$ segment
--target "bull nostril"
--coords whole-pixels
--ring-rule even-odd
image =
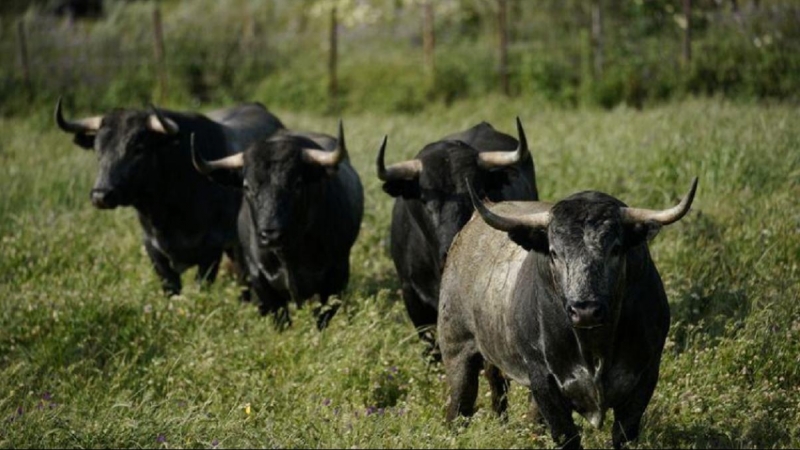
[[[574,326],[582,327],[599,325],[603,323],[606,317],[607,309],[606,305],[601,304],[597,304],[593,302],[578,302],[577,304],[567,306],[567,313]]]
[[[280,231],[277,229],[263,229],[258,233],[259,239],[262,244],[268,244],[273,243],[279,240],[280,236]]]
[[[575,308],[571,306],[568,306],[567,309],[568,314],[571,319],[573,319],[577,318],[578,314]]]
[[[90,194],[91,201],[94,206],[100,208],[107,208],[115,206],[114,193],[112,190],[104,189],[93,189]]]

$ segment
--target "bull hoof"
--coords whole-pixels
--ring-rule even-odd
[[[252,300],[252,295],[250,289],[242,289],[239,295],[239,301],[242,303],[250,303]]]

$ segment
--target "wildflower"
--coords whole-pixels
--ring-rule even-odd
[[[49,391],[45,391],[42,395],[42,400],[46,401],[50,401],[52,399],[52,395]]]
[[[245,414],[249,416],[251,413],[251,404],[247,402],[244,408]]]
[[[166,438],[164,434],[162,433],[160,433],[157,437],[156,441],[158,442],[156,443],[164,443],[166,442]]]
[[[217,448],[219,444],[219,440],[218,439],[214,439],[211,443],[212,448]]]
[[[331,399],[327,398],[323,400],[322,404],[325,406],[329,406],[331,403]]]

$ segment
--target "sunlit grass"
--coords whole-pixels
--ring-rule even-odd
[[[654,208],[669,206],[687,190],[693,175],[701,179],[692,214],[662,231],[651,246],[672,305],[673,319],[659,383],[645,418],[641,447],[796,447],[800,445],[800,179],[800,118],[797,108],[744,106],[715,101],[690,101],[638,112],[632,109],[563,111],[499,97],[431,109],[416,115],[344,115],[349,152],[365,187],[365,219],[352,256],[351,282],[342,299],[345,305],[325,332],[317,333],[309,308],[294,312],[294,326],[281,334],[251,306],[238,303],[233,279],[224,273],[213,287],[203,291],[189,282],[181,298],[163,298],[140,243],[140,233],[133,210],[96,211],[87,200],[96,168],[93,154],[77,148],[50,123],[50,110],[28,119],[1,120],[0,183],[0,447],[242,447],[539,447],[553,445],[541,428],[526,421],[526,390],[512,387],[510,418],[504,425],[491,415],[485,385],[481,390],[478,415],[465,430],[450,429],[443,423],[446,388],[441,367],[428,365],[397,293],[398,285],[387,251],[391,204],[374,174],[374,157],[383,134],[389,134],[388,163],[411,157],[426,143],[484,120],[511,134],[516,114],[522,118],[535,160],[541,197],[551,201],[586,188],[609,192],[631,205]],[[337,117],[275,111],[289,127],[334,133]],[[585,446],[604,446],[610,438],[609,422],[598,432],[581,419]]]

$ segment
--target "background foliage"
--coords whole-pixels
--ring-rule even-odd
[[[6,63],[0,66],[0,113],[7,115],[50,104],[62,93],[84,110],[103,110],[120,105],[140,106],[151,99],[170,105],[199,104],[256,99],[275,106],[295,110],[327,112],[375,110],[413,114],[431,104],[478,97],[499,90],[497,0],[445,0],[433,2],[436,31],[435,74],[422,65],[422,0],[222,0],[160,0],[166,47],[167,92],[159,93],[154,58],[152,1],[105,0],[101,17],[83,20],[54,15],[54,8],[68,0],[6,0],[0,8],[0,54]],[[686,23],[680,0],[544,0],[535,2],[508,0],[510,94],[538,102],[547,101],[566,106],[597,105],[609,108],[621,103],[636,106],[689,95],[718,95],[745,100],[767,99],[797,102],[800,89],[800,3],[788,0],[694,0],[692,12],[692,59],[688,65],[681,64],[681,46]],[[328,96],[329,15],[335,5],[339,15],[339,94],[335,102]],[[602,72],[595,73],[590,33],[592,4],[598,4],[603,13]],[[17,25],[21,21],[25,27],[30,57],[31,87],[24,86],[19,60]]]

